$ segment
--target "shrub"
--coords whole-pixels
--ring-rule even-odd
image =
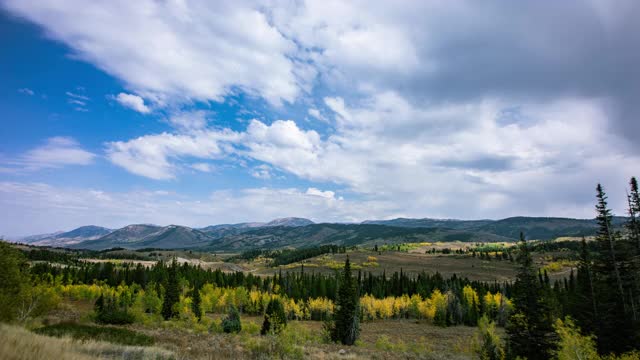
[[[478,320],[478,328],[474,342],[474,346],[473,347],[475,352],[481,360],[505,360],[505,351],[502,342],[495,329],[495,323],[489,320],[486,315]]]
[[[278,334],[285,328],[287,323],[285,310],[283,305],[281,301],[277,298],[272,298],[268,304],[265,314],[264,319],[260,333],[261,335],[272,334]]]
[[[103,324],[124,325],[133,323],[135,319],[134,315],[128,311],[127,307],[119,303],[116,296],[107,296],[101,295],[97,300],[94,307],[96,313],[95,317],[95,321]]]
[[[567,317],[565,320],[557,319],[554,325],[555,330],[559,338],[558,345],[558,349],[554,352],[558,360],[585,359],[599,359],[594,338],[593,336],[586,336],[581,334],[579,329],[574,323],[571,318]]]
[[[240,332],[242,328],[240,316],[238,309],[234,306],[230,306],[228,315],[223,319],[221,324],[223,332],[228,333],[236,333]]]

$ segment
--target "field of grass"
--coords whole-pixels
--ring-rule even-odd
[[[86,341],[87,340],[105,341],[112,343],[124,345],[147,346],[152,345],[155,340],[151,337],[131,330],[114,327],[87,325],[68,322],[64,322],[35,329],[34,332],[43,335],[59,337],[63,337],[68,336],[74,339]]]
[[[176,355],[168,350],[155,347],[125,346],[106,342],[89,340],[80,341],[67,337],[59,338],[36,334],[21,327],[0,324],[0,358],[4,360],[62,359],[67,360],[84,360],[100,358],[148,360],[178,359]]]

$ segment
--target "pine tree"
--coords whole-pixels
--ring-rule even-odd
[[[333,327],[331,330],[331,337],[333,341],[338,341],[345,345],[353,345],[359,334],[359,300],[354,280],[352,277],[349,257],[347,256],[342,276],[341,276],[336,303],[336,309]]]
[[[555,336],[553,325],[553,315],[549,304],[548,293],[544,287],[544,280],[541,284],[538,278],[530,251],[521,232],[519,250],[517,261],[520,266],[513,289],[513,296],[514,310],[507,325],[507,332],[509,336],[509,351],[514,356],[520,356],[530,360],[549,359],[554,348]]]
[[[198,321],[201,320],[202,316],[201,302],[200,289],[198,285],[194,285],[194,286],[192,298],[192,310]]]
[[[614,233],[612,225],[612,215],[607,203],[607,197],[600,183],[597,187],[597,202],[596,209],[599,228],[596,236],[597,254],[594,260],[593,271],[596,282],[595,287],[598,307],[597,311],[598,315],[596,327],[597,344],[600,352],[605,354],[610,352],[621,353],[633,348],[635,341],[635,337],[633,329],[631,310],[626,295],[629,289],[627,276],[624,280],[621,274],[621,267],[626,267],[627,262],[624,257],[624,253],[620,252],[620,233]]]
[[[629,232],[629,236],[632,241],[635,245],[636,249],[636,255],[640,255],[640,194],[637,179],[633,176],[630,181],[630,192],[628,195],[629,211],[629,221],[627,227]]]
[[[269,302],[266,309],[264,318],[261,330],[261,335],[272,334],[277,334],[281,332],[286,326],[287,322],[286,315],[282,302],[277,298],[272,298]]]
[[[594,285],[594,278],[592,266],[592,259],[584,236],[581,242],[581,249],[579,255],[579,259],[575,293],[571,294],[571,308],[573,317],[576,319],[581,329],[587,333],[593,333],[595,330],[595,321],[598,317],[597,306],[597,300]]]
[[[174,258],[171,265],[168,269],[167,285],[165,289],[165,294],[163,303],[162,308],[162,314],[164,319],[168,320],[178,314],[174,309],[174,304],[178,303],[180,294],[179,286],[178,281],[177,266],[177,262],[175,258]]]

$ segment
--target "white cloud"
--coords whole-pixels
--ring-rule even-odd
[[[232,141],[238,138],[238,134],[231,131],[199,131],[188,134],[174,134],[164,133],[156,135],[148,135],[124,142],[120,141],[107,143],[106,151],[108,159],[115,164],[135,174],[159,180],[173,179],[180,168],[178,161],[192,158],[201,159],[213,159],[221,157],[224,152],[224,143]]]
[[[144,104],[144,99],[139,96],[132,94],[123,93],[119,93],[114,99],[123,106],[144,114],[148,113],[152,110]]]
[[[250,173],[253,177],[264,180],[268,180],[272,178],[272,172],[271,174],[272,168],[267,165],[263,164],[253,168]]]
[[[211,115],[208,111],[199,110],[195,111],[186,111],[178,112],[174,113],[169,116],[168,121],[172,126],[179,130],[183,131],[187,131],[200,130],[206,128],[208,122],[207,117]]]
[[[19,91],[17,92],[31,96],[32,96],[36,93],[34,91],[28,88],[21,88],[17,90]]]
[[[201,100],[219,100],[238,89],[263,98],[274,104],[294,100],[313,76],[313,72],[297,70],[291,57],[296,49],[294,42],[284,37],[263,12],[263,4],[250,2],[219,3],[213,4],[206,1],[180,2],[176,1],[158,2],[149,0],[97,2],[89,4],[79,1],[60,2],[51,0],[34,3],[7,0],[3,2],[5,8],[44,27],[49,36],[68,45],[77,57],[94,64],[106,72],[123,80],[135,93],[159,103],[192,99]]]
[[[208,173],[213,171],[214,169],[215,168],[211,165],[207,163],[193,163],[195,164],[191,164],[191,168],[192,168],[201,172],[203,172]]]
[[[83,149],[73,138],[67,137],[53,137],[46,140],[45,144],[34,148],[17,157],[16,160],[7,162],[14,171],[28,171],[37,170],[45,168],[58,168],[73,165],[88,165],[94,162],[96,155]]]

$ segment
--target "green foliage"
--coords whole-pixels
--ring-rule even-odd
[[[556,320],[554,327],[559,339],[557,349],[554,354],[558,360],[570,360],[579,359],[592,360],[599,359],[596,347],[594,336],[586,336],[581,334],[579,329],[570,317],[566,317],[564,321],[560,319]]]
[[[198,286],[194,286],[192,300],[192,311],[194,315],[198,320],[199,321],[202,317],[201,298],[200,294],[200,290]]]
[[[349,257],[347,256],[338,291],[338,297],[336,303],[336,309],[333,326],[331,330],[331,340],[339,342],[345,345],[353,345],[357,339],[359,332],[359,297],[357,293],[356,285],[354,279],[352,278]]]
[[[517,260],[520,266],[513,289],[513,296],[514,310],[507,325],[507,332],[509,336],[509,351],[515,356],[521,356],[530,360],[543,359],[548,359],[555,343],[555,334],[553,330],[553,315],[550,303],[550,295],[546,290],[546,284],[538,280],[529,248],[522,233]]]
[[[106,295],[102,294],[96,301],[94,305],[95,316],[95,320],[97,323],[106,324],[121,325],[132,324],[135,320],[134,314],[128,311],[128,306],[119,295]]]
[[[69,336],[75,339],[82,340],[89,340],[104,341],[123,345],[146,346],[151,345],[155,342],[152,337],[131,330],[112,327],[108,327],[84,325],[73,323],[60,323],[53,325],[46,326],[34,330],[36,333],[49,336],[62,337]]]
[[[473,348],[475,352],[481,360],[504,360],[506,356],[503,343],[496,331],[494,322],[490,321],[486,316],[484,316],[478,320],[478,328],[474,342]]]
[[[28,290],[30,281],[28,267],[26,260],[20,251],[15,249],[5,242],[0,241],[0,321],[8,322],[16,319],[21,302],[25,295],[25,291]]]
[[[164,299],[162,307],[162,314],[164,319],[167,320],[177,315],[178,315],[174,305],[178,303],[180,299],[180,291],[178,279],[177,268],[177,263],[175,257],[168,269],[168,276]]]
[[[227,315],[222,321],[221,325],[223,332],[228,333],[238,333],[242,330],[242,326],[240,316],[240,314],[238,310],[235,306],[231,306]]]
[[[277,298],[272,298],[269,302],[266,309],[264,319],[260,333],[261,335],[272,334],[278,334],[287,326],[287,321],[285,312],[284,307],[281,301]]]

